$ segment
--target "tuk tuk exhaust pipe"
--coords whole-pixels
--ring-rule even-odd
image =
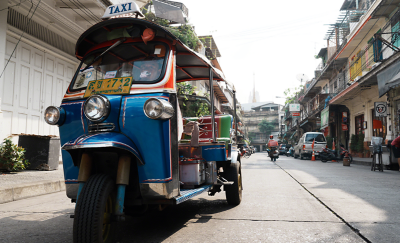
[[[121,155],[119,158],[117,176],[116,182],[117,186],[117,194],[116,203],[115,214],[117,217],[117,221],[122,220],[124,204],[125,192],[126,186],[129,185],[129,181],[130,167],[131,157],[128,155]]]

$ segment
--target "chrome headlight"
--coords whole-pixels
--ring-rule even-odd
[[[65,116],[65,112],[62,108],[53,106],[48,106],[50,107],[47,107],[44,114],[44,118],[47,124],[48,123],[50,125],[61,125],[64,121]]]
[[[144,112],[146,116],[152,119],[161,119],[166,120],[164,119],[169,119],[173,116],[174,112],[174,109],[171,104],[167,101],[160,99],[154,98],[150,98],[145,102],[144,107]]]
[[[94,122],[100,122],[106,119],[109,114],[110,108],[110,103],[108,99],[104,96],[100,95],[93,95],[85,101],[84,108],[84,112],[85,116],[91,121]]]

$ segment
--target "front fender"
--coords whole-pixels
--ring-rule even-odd
[[[138,160],[141,165],[145,164],[143,159],[139,152],[136,145],[129,139],[124,135],[120,133],[111,132],[103,133],[84,135],[80,136],[77,138],[66,143],[61,148],[69,152],[72,150],[87,148],[99,148],[112,147],[122,149],[127,151],[134,155]]]

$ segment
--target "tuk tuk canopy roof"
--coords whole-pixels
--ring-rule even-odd
[[[154,23],[142,19],[132,18],[116,18],[103,21],[93,26],[83,33],[78,40],[76,46],[76,56],[80,61],[88,51],[102,43],[110,41],[109,34],[111,31],[119,29],[126,28],[133,26],[140,29],[140,34],[135,37],[140,37],[146,28],[152,28],[156,33],[155,38],[166,38],[176,43],[176,82],[203,80],[208,80],[210,73],[209,68],[212,68],[213,80],[222,81],[226,82],[234,90],[234,86],[227,81],[221,71],[213,67],[210,61],[204,56],[194,51],[180,41],[179,39],[166,29]]]

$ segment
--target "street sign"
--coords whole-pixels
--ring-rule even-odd
[[[348,127],[347,124],[342,124],[342,131],[348,131]]]
[[[289,104],[289,111],[292,112],[300,111],[300,104]]]
[[[329,106],[327,107],[323,110],[321,112],[321,129],[323,129],[328,126],[329,122]]]
[[[387,117],[387,103],[385,102],[374,102],[375,117]]]
[[[298,112],[294,112],[293,111],[292,116],[300,116],[300,113]]]

